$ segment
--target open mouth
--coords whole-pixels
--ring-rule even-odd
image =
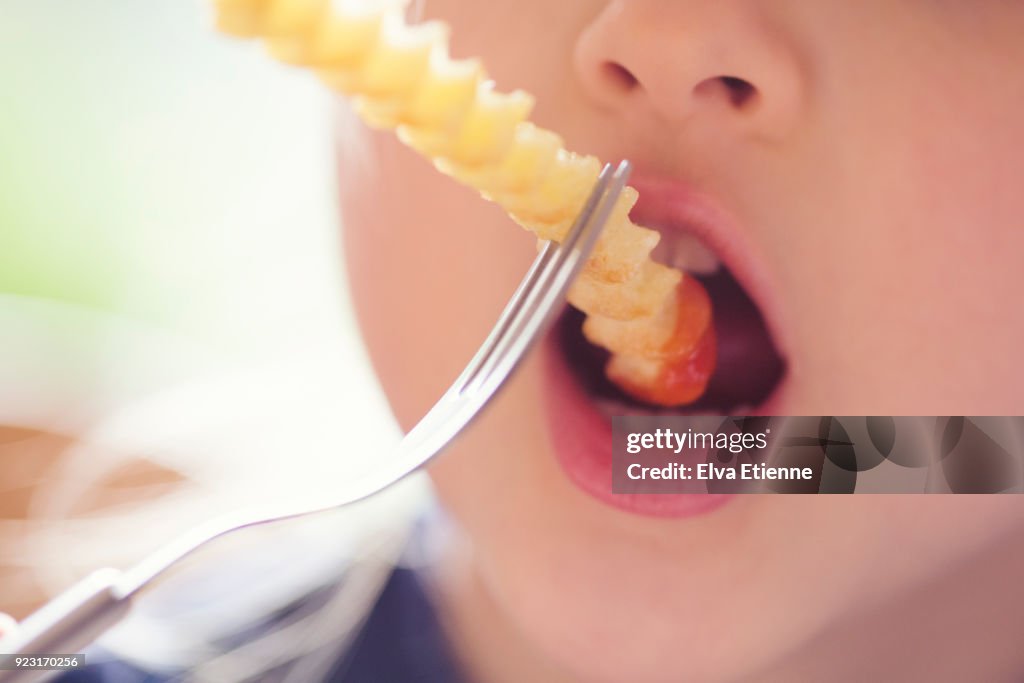
[[[568,308],[553,330],[546,345],[545,397],[551,442],[557,459],[572,482],[591,496],[615,508],[656,517],[687,517],[713,510],[731,497],[693,490],[696,495],[613,493],[612,417],[619,415],[765,415],[780,410],[788,368],[784,348],[778,341],[778,317],[763,272],[730,219],[685,187],[667,180],[631,182],[641,193],[632,217],[639,224],[660,230],[662,238],[653,258],[699,279],[711,297],[718,362],[704,394],[692,404],[670,408],[651,405],[632,398],[605,377],[604,368],[609,352],[588,342],[580,329],[584,314]]]
[[[625,393],[605,377],[603,369],[609,357],[607,351],[588,342],[580,331],[584,315],[571,307],[562,316],[557,327],[558,345],[574,378],[602,412],[608,415],[641,414],[685,415],[690,414],[734,415],[748,414],[758,409],[774,391],[784,377],[786,365],[769,332],[762,312],[732,274],[710,251],[687,236],[666,234],[654,255],[655,259],[668,265],[681,266],[702,283],[711,298],[714,315],[717,356],[716,368],[703,395],[694,403],[674,408],[666,408],[638,401]]]
[[[785,362],[769,331],[764,314],[753,299],[738,282],[720,254],[696,237],[686,224],[663,219],[650,225],[658,228],[663,237],[651,257],[655,260],[680,269],[699,281],[711,297],[714,319],[717,359],[716,369],[706,390],[695,402],[669,409],[638,400],[624,392],[605,377],[604,368],[608,358],[607,351],[588,342],[581,331],[584,314],[571,308],[564,313],[558,326],[558,343],[571,374],[605,415],[744,415],[756,411],[779,384],[785,374]]]

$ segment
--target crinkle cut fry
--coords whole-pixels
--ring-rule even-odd
[[[528,121],[534,99],[524,91],[499,92],[477,59],[453,59],[448,52],[448,27],[440,22],[406,23],[401,0],[372,3],[360,0],[215,0],[217,28],[232,35],[263,37],[270,53],[282,61],[311,68],[328,86],[352,98],[361,117],[372,127],[395,129],[402,142],[431,159],[437,168],[502,206],[514,220],[541,239],[561,240],[597,179],[601,164],[594,156],[575,154],[565,149],[561,137]],[[705,333],[713,327],[706,295],[684,303],[680,293],[702,287],[676,270],[653,262],[649,256],[660,238],[657,232],[634,224],[628,216],[638,194],[627,187],[581,276],[570,291],[569,301],[589,316],[583,330],[588,339],[612,352],[609,371],[617,377],[635,367],[633,381],[616,381],[623,388],[650,380],[671,364],[708,345]],[[683,321],[691,333],[679,335]],[[703,383],[692,391],[699,397]],[[699,367],[709,366],[705,355]]]

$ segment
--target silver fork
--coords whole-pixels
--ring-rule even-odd
[[[630,173],[630,164],[624,160],[614,169],[607,164],[563,243],[546,242],[493,329],[465,369],[435,405],[405,437],[382,468],[322,503],[292,502],[236,513],[209,521],[158,550],[128,570],[101,569],[64,592],[25,619],[13,634],[0,640],[0,683],[27,682],[49,676],[45,670],[12,669],[15,657],[35,653],[76,653],[121,619],[128,612],[133,597],[172,566],[208,542],[236,530],[309,515],[341,507],[376,494],[423,467],[453,441],[495,395],[549,325],[593,247]]]

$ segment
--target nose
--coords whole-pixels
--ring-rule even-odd
[[[698,121],[703,124],[758,137],[784,137],[799,119],[806,88],[797,50],[780,31],[774,29],[769,12],[771,4],[753,0],[612,0],[603,3],[600,10],[579,35],[574,51],[574,67],[589,98],[600,107],[631,117],[645,117],[662,126]]]

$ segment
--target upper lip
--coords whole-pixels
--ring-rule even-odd
[[[787,346],[786,334],[781,322],[780,302],[768,267],[753,244],[751,236],[718,201],[684,181],[670,177],[648,173],[638,168],[633,174],[629,183],[639,192],[639,198],[630,215],[631,219],[642,226],[658,230],[664,236],[674,233],[688,233],[708,247],[744,289],[762,313],[768,330],[776,347],[784,357]]]

